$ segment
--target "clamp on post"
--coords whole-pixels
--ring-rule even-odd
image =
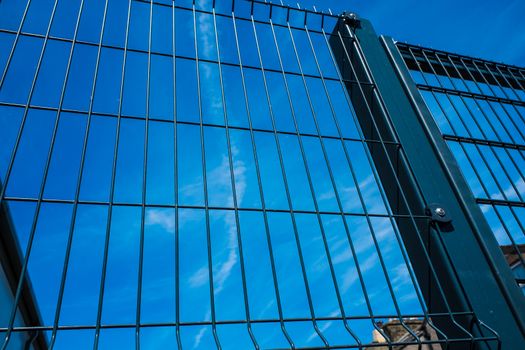
[[[427,206],[426,210],[425,210],[427,215],[429,215],[432,221],[437,223],[446,224],[451,223],[452,219],[446,209],[441,204],[433,203]]]
[[[360,24],[360,21],[356,13],[350,12],[343,12],[342,17],[344,21],[344,23],[348,25],[353,28],[357,28]]]

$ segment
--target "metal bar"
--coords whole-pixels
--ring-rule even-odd
[[[485,156],[481,150],[478,144],[473,144],[476,150],[488,170],[498,189],[504,198],[507,199],[507,195],[500,182]],[[460,112],[448,94],[445,94],[456,115],[458,116],[461,123],[470,138],[472,134],[469,128],[463,119]],[[518,191],[500,159],[492,148],[490,148],[492,153],[499,163],[515,192],[520,196],[519,191]],[[437,97],[432,93],[443,114],[452,128],[454,133],[457,134],[453,125],[448,118],[446,111]],[[471,112],[470,108],[461,100],[472,118],[477,128],[481,131],[482,135],[486,138],[486,136],[475,117]],[[460,145],[462,149],[481,182],[483,182],[477,171],[476,167],[469,155],[461,143]],[[428,58],[424,52],[422,52],[424,58],[428,63]],[[431,67],[434,75],[438,75],[438,73]],[[491,193],[486,192],[487,196],[491,197]],[[437,60],[441,65],[441,62],[437,56]],[[442,86],[440,81],[438,80],[440,85]],[[443,70],[446,71],[443,66]],[[449,78],[451,77],[447,74]]]
[[[175,317],[176,339],[178,349],[183,349],[182,344],[180,330],[180,251],[179,253],[180,245],[179,214],[178,207],[179,203],[178,176],[178,139],[177,116],[177,100],[176,95],[178,87],[176,81],[177,74],[176,71],[176,58],[175,54],[177,26],[175,20],[175,1],[173,1],[171,9],[172,19],[172,51],[173,87],[173,100],[174,98],[173,110],[174,144],[174,185],[175,225],[174,223],[175,231],[175,299]]]
[[[351,238],[350,237],[348,225],[344,213],[341,208],[340,203],[337,204],[341,211],[342,220],[347,238],[352,254],[352,260],[356,268],[361,289],[362,289],[368,313],[369,313],[373,327],[382,334],[384,334],[382,330],[378,328],[374,319],[374,315],[369,298],[368,297],[367,288],[365,284],[359,261],[357,259],[357,255]],[[292,104],[289,86],[287,82],[286,75],[283,70],[283,79],[287,93],[288,100],[291,107],[291,111],[297,133],[298,141],[304,135],[300,134],[296,116]],[[315,198],[314,191],[312,187],[308,168],[305,157],[303,155],[303,163],[305,167],[309,181],[310,190],[312,194],[313,198]],[[277,51],[278,57],[282,67],[282,60],[278,44],[277,43],[275,31],[272,25],[272,32]],[[354,336],[354,332],[350,329],[347,323],[345,321],[345,327],[358,343],[361,344],[361,342],[358,338]],[[304,154],[303,146],[301,141],[299,141],[302,154]],[[361,216],[371,216],[366,211]],[[324,213],[317,208],[316,211],[321,215]],[[356,178],[353,172],[352,175],[354,182]],[[346,148],[343,143],[343,148],[346,154]],[[350,169],[353,169],[351,163],[349,163]],[[359,187],[356,187],[359,194],[360,192]],[[326,135],[322,137],[328,138]],[[343,308],[340,309],[344,312]],[[344,318],[344,313],[342,313],[342,314]],[[388,337],[384,338],[388,340]]]
[[[172,58],[172,57],[195,61],[195,57],[176,54],[172,55],[163,52],[151,51],[156,55]],[[48,35],[48,39],[64,42],[72,42],[72,39]],[[89,46],[98,47],[99,43],[80,40],[76,40],[76,43]],[[45,38],[45,35],[33,33],[23,32],[22,36],[38,38]],[[127,48],[126,51],[147,54],[149,51],[136,48]],[[117,50],[124,50],[123,47],[107,44],[102,44],[102,47]],[[199,62],[213,63],[218,64],[217,60],[206,58],[199,58]],[[226,62],[222,61],[221,64],[225,66],[239,67],[238,63]],[[301,76],[300,72],[286,71],[286,74],[292,75]],[[13,31],[0,28],[0,33],[8,33],[13,34]],[[266,71],[271,72],[280,73],[280,70],[270,68],[266,68]],[[245,65],[244,68],[257,69],[261,69],[258,67],[249,65]],[[328,77],[323,77],[326,80],[338,81],[338,78]],[[314,77],[321,78],[319,76],[304,73],[304,77]],[[253,22],[268,25],[268,22],[255,21]],[[353,81],[344,79],[346,82],[357,84],[357,81]],[[366,82],[361,82],[362,85],[371,84]],[[220,14],[216,14],[217,18]],[[290,27],[295,30],[297,28]]]
[[[269,229],[267,210],[263,193],[262,184],[255,140],[251,117],[247,92],[247,85],[245,80],[244,71],[240,49],[235,15],[232,11],[232,19],[238,58],[239,62],[242,86],[243,88],[243,97],[244,97],[250,132],[250,136],[256,171],[257,176],[257,180],[265,228],[265,232],[268,246],[271,265],[273,282],[279,319],[281,330],[292,350],[295,349],[295,345],[286,329],[284,321],[280,294],[277,280],[277,276],[274,256]]]
[[[417,215],[395,214],[368,213],[367,215],[371,217],[383,218],[387,218],[391,216],[395,218],[403,218],[428,219],[428,215]],[[263,210],[259,208],[239,207],[239,208],[216,206],[207,206],[211,210],[227,210],[232,211],[234,210],[250,212],[263,212]],[[303,214],[316,214],[316,211],[308,210],[295,210],[271,208],[266,208],[264,211],[276,213],[291,213],[291,212]],[[152,205],[152,207],[167,208],[190,209],[205,209],[205,206],[193,205],[181,205],[159,204]],[[346,212],[322,211],[317,212],[322,215],[336,215],[343,214],[346,216],[353,216],[360,217],[366,214],[362,213]],[[19,197],[11,197],[7,196],[3,199],[7,201],[20,202],[36,202],[39,200],[35,198]],[[74,204],[75,200],[42,198],[41,203],[65,203]],[[104,205],[108,205],[110,202],[78,200],[77,204]],[[114,205],[132,207],[140,207],[142,203],[112,202]]]
[[[399,167],[395,169],[388,154],[388,150],[384,149],[385,156],[379,157],[376,151],[374,162],[378,165],[382,165],[381,170],[387,174],[389,170],[393,172],[389,174],[390,178],[385,176],[382,177],[383,183],[386,181],[388,187],[402,188],[406,191],[411,186],[418,188],[416,183],[407,182],[406,186],[402,186],[400,179],[397,174]],[[361,86],[358,96],[353,96],[352,102],[358,105],[362,112],[361,119],[359,119],[363,130],[367,130],[369,119],[363,120],[364,116],[368,115],[374,129],[376,135],[382,140],[381,132],[371,108],[367,101],[367,96]],[[423,247],[423,256],[415,256],[419,259],[425,259],[430,262],[429,266],[433,277],[435,278],[436,283],[434,287],[437,289],[438,295],[443,295],[442,303],[439,307],[443,307],[448,311],[454,325],[463,332],[474,339],[470,333],[452,317],[451,310],[447,300],[449,297],[447,293],[443,291],[439,277],[437,277],[436,272],[431,261],[426,249]],[[330,41],[333,51],[338,51],[338,45],[341,46],[344,52],[342,60],[348,63],[353,74],[357,76],[356,68],[345,44],[345,40],[337,27],[335,39]],[[407,194],[402,190],[399,194],[391,192],[389,198],[393,204],[393,207],[399,210],[399,202],[398,196],[402,197],[404,206],[403,210],[407,210],[411,215],[412,213],[408,201],[408,198],[412,200],[422,202],[422,198],[417,194]],[[397,222],[403,228],[403,233],[412,232],[412,236],[404,241],[408,245],[412,242],[421,242],[422,247],[429,245],[419,235],[417,223],[411,219],[413,226],[408,226],[403,222]],[[419,284],[424,288],[427,284],[426,280],[427,269],[420,270],[419,277],[423,282]],[[366,67],[362,67],[361,77],[369,81],[373,81],[370,73],[366,71]],[[388,122],[386,126],[381,126],[383,132],[390,133],[395,137],[395,133],[391,126]],[[355,48],[357,51],[359,47],[352,36],[349,39]],[[358,51],[359,57],[355,65],[365,65]],[[345,72],[345,63],[338,61],[339,66],[341,71]],[[411,253],[420,252],[415,246],[410,249]],[[451,266],[441,265],[440,267],[452,270]],[[377,98],[375,90],[370,91]],[[378,107],[385,113],[384,108]],[[408,174],[413,170],[407,169]],[[402,174],[405,176],[411,176],[407,174]],[[445,287],[450,288],[447,283]],[[426,295],[430,295],[428,290]],[[433,307],[431,301],[429,304]],[[388,164],[386,167],[385,162]]]
[[[120,86],[119,93],[119,98],[117,123],[116,128],[115,143],[113,155],[112,170],[109,194],[108,212],[105,236],[104,251],[101,278],[100,282],[99,301],[97,309],[97,313],[94,344],[93,350],[97,350],[100,337],[102,311],[105,287],[105,282],[109,249],[113,208],[113,201],[115,189],[115,185],[117,162],[117,158],[119,149],[120,133],[121,120],[120,116],[122,109],[122,105],[124,86],[125,73],[127,58],[127,49],[129,38],[129,31],[131,15],[131,8],[132,0],[128,0],[128,10],[126,24],[124,52],[122,65]],[[97,80],[98,76],[94,76]],[[91,92],[94,93],[95,89]],[[91,97],[93,100],[94,96]]]
[[[128,115],[120,115],[120,116],[108,113],[90,112],[86,112],[70,109],[66,109],[62,108],[61,111],[64,112],[88,115],[88,113],[92,115],[105,117],[126,119],[139,120],[143,120],[145,118]],[[363,139],[348,137],[343,137],[343,140],[348,141],[371,143],[380,143],[380,141],[373,139]],[[34,106],[30,105],[29,108],[33,109],[54,111],[58,111],[58,108],[50,107]],[[186,120],[176,121],[176,124],[200,126],[200,123]],[[229,128],[236,130],[250,131],[249,127],[238,126],[230,125]],[[149,120],[152,121],[164,123],[173,123],[173,121],[150,117]],[[295,135],[298,133],[282,130],[277,130],[276,132],[280,135]],[[253,131],[264,133],[272,133],[275,131],[260,128],[252,128]],[[0,106],[20,107],[18,104],[0,102]],[[213,123],[201,123],[206,127],[222,127],[222,125]],[[313,137],[318,136],[315,134],[302,132],[298,132],[300,136],[309,137]],[[392,141],[384,140],[384,144],[398,147],[399,143]],[[339,136],[323,135],[323,138],[330,139],[339,139]]]
[[[247,324],[247,330],[251,340],[256,350],[261,349],[253,333],[251,325],[251,317],[249,307],[249,299],[246,281],[245,267],[240,226],[239,214],[237,196],[237,190],[235,180],[234,163],[233,163],[231,139],[229,129],[228,113],[226,105],[225,91],[222,73],[222,69],[220,55],[220,49],[219,45],[217,23],[215,13],[215,0],[214,0],[213,7],[213,19],[215,38],[215,43],[217,50],[219,77],[221,88],[221,96],[223,108],[227,146],[228,159],[230,175],[230,181],[232,188],[232,195],[235,218],[237,241],[239,252],[239,260],[241,272],[241,276],[244,302],[244,310],[246,314]]]
[[[362,200],[362,195],[357,183],[355,183],[365,215],[374,243],[387,283],[389,290],[401,324],[402,324],[403,328],[416,339],[420,340],[415,334],[410,327],[407,327],[403,320],[395,294],[392,286],[391,279],[387,271],[383,256],[379,247],[374,229],[370,220],[366,206]],[[308,34],[309,43],[313,53],[316,64],[321,76],[321,80],[323,84],[324,91],[327,96],[332,116],[333,118],[335,114],[323,77],[315,52],[307,27],[305,25],[307,36]],[[335,190],[335,195],[340,209],[342,212],[342,205],[340,200],[332,173],[328,164],[327,155],[322,138],[320,138],[322,151],[326,161],[333,186]],[[320,131],[315,112],[312,107],[312,113],[314,117],[314,121],[320,134]],[[341,134],[335,118],[333,119],[339,134]],[[345,146],[345,157],[349,158]],[[307,95],[310,100],[310,96],[307,89]],[[349,161],[349,166],[352,167],[352,166]],[[382,198],[383,202],[385,199],[383,196]],[[354,182],[356,181],[354,175]],[[384,202],[387,207],[389,206]],[[304,82],[306,86],[306,81],[304,81]],[[382,191],[380,195],[383,195]]]
[[[522,106],[525,106],[525,102],[496,96],[492,96],[479,93],[472,92],[468,92],[441,87],[438,87],[430,85],[421,84],[417,84],[418,88],[425,91],[432,91],[468,97],[484,100],[505,103]]]
[[[136,350],[140,350],[140,328],[142,297],[143,271],[144,259],[144,242],[146,213],[146,203],[148,158],[149,126],[150,104],[151,61],[152,29],[153,3],[152,0],[150,0],[149,16],[148,41],[147,79],[146,80],[146,109],[144,135],[144,144],[143,151],[144,155],[143,162],[142,187],[141,200],[141,215],[139,253],[138,274],[137,289],[136,312],[135,344]]]
[[[206,229],[208,264],[208,272],[211,315],[212,325],[212,332],[217,348],[221,350],[221,345],[218,336],[216,326],[215,303],[215,299],[213,275],[213,265],[211,247],[210,222],[209,216],[208,199],[206,156],[205,149],[203,120],[202,97],[202,93],[200,79],[198,47],[196,10],[195,5],[195,0],[193,0],[192,6],[193,12],[194,42],[194,46],[196,57],[197,94],[200,129],[200,135],[201,155],[203,178],[205,215]]]
[[[24,22],[25,22],[26,16],[32,0],[27,0],[26,6],[23,13],[19,26],[16,32],[15,33],[15,39],[6,62],[6,65],[2,73],[0,80],[0,88],[2,88],[6,75],[10,65],[10,63],[20,36]]]
[[[307,275],[301,246],[295,216],[292,211],[291,219],[299,257],[303,278],[305,285],[309,308],[312,319],[312,323],[315,331],[326,347],[330,346],[327,340],[319,328],[317,322]],[[252,26],[255,34],[255,42],[261,67],[262,74],[266,97],[272,122],[272,129],[276,129],[273,113],[271,106],[271,102],[268,90],[268,86],[265,75],[261,53],[255,26],[255,22],[252,22]],[[286,174],[284,170],[284,165],[282,156],[282,152],[277,134],[274,131],[274,139],[276,144],[280,167],[283,178],[288,205],[291,210],[292,208],[292,202]],[[293,42],[293,37],[290,29],[290,34],[292,37],[292,44]],[[305,156],[303,150],[303,160]]]
[[[68,241],[67,241],[65,257],[58,296],[52,335],[49,345],[49,350],[53,349],[56,338],[56,329],[58,325],[66,277],[69,259],[73,236],[73,232],[76,218],[77,205],[73,205],[70,227],[68,234]],[[82,0],[80,4],[79,10],[75,26],[75,29],[68,59],[67,67],[62,86],[60,98],[58,106],[58,111],[60,111],[63,103],[71,65],[73,57],[75,45],[75,41],[77,36],[81,17],[84,7],[84,1]],[[74,197],[78,199],[78,197],[80,190],[80,186],[82,175],[82,164],[77,179],[77,184]],[[81,162],[83,165],[87,141],[89,127],[87,125],[84,139],[84,143],[81,158]],[[89,122],[89,114],[88,116],[88,124]]]
[[[417,284],[415,275],[411,267],[410,261],[408,258],[405,250],[401,249],[403,260],[408,270],[411,282],[414,287],[418,301],[424,313],[426,315],[426,306],[421,295]],[[335,111],[324,80],[321,68],[317,59],[314,46],[309,33],[307,29],[308,38],[319,72],[320,72],[323,85],[331,110],[333,116],[335,116]],[[354,181],[361,203],[366,215],[367,211],[364,201],[355,176],[353,167],[349,159],[349,155],[345,147],[344,152],[351,170]],[[390,222],[395,233],[396,239],[400,247],[404,247],[401,239],[397,228],[394,222],[393,216],[389,215]],[[383,202],[390,215],[391,211],[388,205],[388,201],[383,191],[380,191]],[[429,318],[425,316],[425,318],[431,327],[435,329],[438,333],[446,339],[446,336],[438,329],[436,329]],[[412,332],[411,328],[408,327],[402,322],[403,327],[418,340],[421,340]],[[334,118],[334,122],[338,131],[338,134],[342,137],[342,133],[336,118]],[[374,177],[379,184],[380,182],[375,171],[374,173]],[[370,221],[369,222],[369,226],[373,233],[372,227]],[[323,39],[326,39],[325,34]],[[335,183],[334,184],[334,188],[336,188]],[[336,64],[335,60],[333,63]]]
[[[34,237],[41,204],[40,200],[43,196],[47,173],[49,168],[52,151],[57,130],[60,114],[58,112],[53,129],[51,144],[47,154],[46,163],[44,167],[44,174],[39,188],[38,197],[29,235],[28,244],[22,265],[19,282],[15,293],[13,305],[8,322],[9,328],[6,333],[4,344],[2,346],[2,350],[7,349],[11,333],[10,329],[14,326],[19,302],[24,288],[24,283],[27,279],[26,275],[27,271],[27,267]],[[27,119],[28,107],[32,97],[47,45],[48,37],[56,10],[58,2],[58,0],[55,0],[46,31],[46,36],[43,43],[29,93],[27,102],[19,131],[4,180],[7,184],[0,189],[0,205],[4,204],[3,200],[16,155],[20,142],[24,128]]]
[[[492,147],[499,147],[503,148],[521,150],[525,150],[525,145],[510,143],[506,142],[494,141],[476,138],[459,136],[454,135],[444,134],[443,137],[445,140],[459,142],[477,144],[484,145]]]

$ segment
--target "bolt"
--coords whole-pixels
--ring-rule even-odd
[[[348,13],[347,15],[347,19],[348,18],[352,20],[357,20],[357,15],[354,13]]]
[[[443,217],[447,214],[446,213],[444,209],[440,207],[436,208],[434,212],[438,215],[438,216]]]
[[[344,20],[346,24],[351,26],[353,27],[357,26],[359,22],[357,14],[353,13],[343,13]]]

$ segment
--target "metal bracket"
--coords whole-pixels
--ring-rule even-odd
[[[447,223],[451,223],[452,219],[447,211],[442,204],[432,203],[427,206],[426,210],[426,214],[430,216],[432,221],[434,222],[446,224]]]
[[[356,13],[350,12],[344,12],[341,14],[345,24],[346,24],[353,28],[356,28],[360,26],[360,21]]]

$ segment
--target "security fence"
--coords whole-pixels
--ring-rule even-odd
[[[524,344],[524,299],[487,224],[402,59],[416,48],[378,38],[369,23],[352,14],[337,15],[257,1],[78,1],[1,0],[0,5],[0,180],[2,281],[0,291],[2,349],[302,349],[375,348],[516,349]],[[501,192],[502,200],[517,201],[521,184],[514,183],[515,196]],[[473,142],[447,141],[477,146],[472,135],[453,135]],[[506,93],[524,89],[497,81]],[[499,203],[490,202],[492,213],[501,213]],[[502,77],[519,72],[519,68],[509,68]],[[519,241],[511,234],[513,247],[519,250]],[[409,68],[427,66],[417,60]],[[520,170],[504,169],[510,177]],[[495,71],[484,68],[482,78]]]

